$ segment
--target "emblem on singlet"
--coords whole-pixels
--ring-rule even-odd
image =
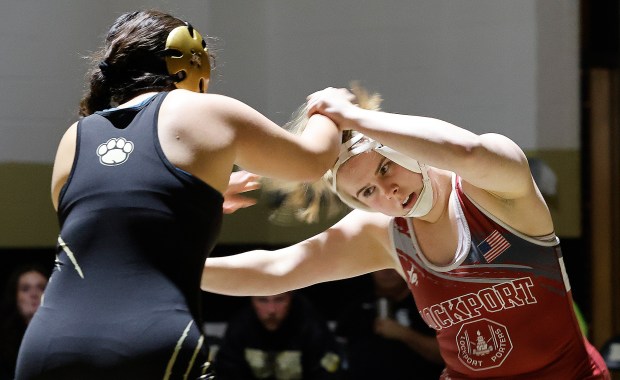
[[[477,371],[487,370],[501,366],[510,353],[513,347],[507,328],[499,323],[484,318],[476,321],[463,324],[456,337],[456,343],[458,348],[459,360],[466,366],[472,370]]]
[[[122,164],[128,160],[130,154],[134,148],[134,144],[120,136],[119,138],[112,138],[98,147],[96,152],[99,157],[100,163],[106,166],[116,166]]]

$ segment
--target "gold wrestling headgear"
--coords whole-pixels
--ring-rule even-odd
[[[171,31],[167,38],[164,52],[165,56],[165,60],[169,74],[175,76],[176,87],[196,92],[206,93],[211,72],[210,61],[206,44],[200,33],[196,30],[187,22],[186,25],[177,27]]]

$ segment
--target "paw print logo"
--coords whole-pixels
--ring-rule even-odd
[[[115,166],[126,162],[130,154],[134,148],[134,144],[130,141],[125,140],[125,139],[121,137],[119,138],[110,138],[107,142],[100,145],[97,149],[97,154],[99,157],[100,163],[107,166]]]

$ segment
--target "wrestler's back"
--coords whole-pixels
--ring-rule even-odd
[[[157,115],[166,93],[161,93],[136,107],[103,111],[82,120],[79,125],[76,155],[71,175],[61,194],[58,213],[61,227],[59,239],[57,264],[45,294],[43,303],[29,327],[22,345],[16,379],[54,378],[73,379],[93,379],[180,378],[187,373],[190,378],[198,376],[207,355],[200,329],[200,280],[204,261],[214,244],[220,229],[223,197],[210,186],[173,166],[164,155],[157,137]]]

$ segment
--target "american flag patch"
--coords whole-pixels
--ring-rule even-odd
[[[479,249],[488,263],[492,262],[494,260],[511,246],[509,242],[495,229],[489,236],[478,245]]]

